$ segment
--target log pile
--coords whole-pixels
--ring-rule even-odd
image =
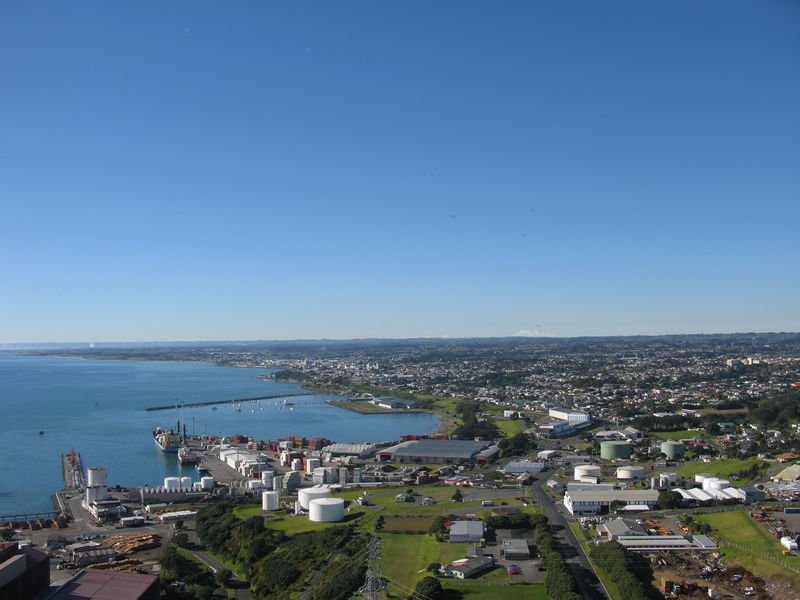
[[[106,545],[113,548],[120,554],[126,555],[148,549],[154,548],[160,546],[160,535],[149,533],[148,534],[132,535],[118,535],[109,537],[105,541]]]

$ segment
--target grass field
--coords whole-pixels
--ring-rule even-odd
[[[762,461],[754,460],[736,461],[738,460],[716,460],[709,463],[699,462],[694,462],[686,463],[677,473],[688,478],[700,473],[707,473],[722,477],[728,477],[732,474],[747,468],[756,463],[763,463]],[[733,487],[741,487],[749,484],[752,480],[745,478],[730,482]]]
[[[679,430],[681,431],[657,432],[651,432],[651,436],[655,437],[662,440],[674,440],[689,439],[697,437],[701,438],[705,435],[703,431]]]
[[[700,514],[694,516],[695,520],[704,522],[710,525],[729,541],[734,542],[751,549],[765,553],[772,558],[785,562],[800,570],[800,557],[782,555],[782,548],[778,540],[766,533],[761,526],[744,511],[737,511]],[[721,549],[729,561],[739,564],[761,577],[767,577],[777,574],[781,574],[797,579],[797,574],[764,557],[748,553],[738,549],[722,545]]]
[[[510,437],[525,430],[526,426],[524,421],[520,420],[496,420],[494,423],[502,434],[507,437]]]
[[[448,563],[456,559],[465,557],[470,544],[454,544],[437,542],[434,537],[426,535],[422,536],[413,534],[380,534],[382,558],[382,571],[391,580],[413,587],[416,582],[428,574],[425,570],[430,563],[435,562],[442,564]]]
[[[441,580],[443,588],[454,591],[459,593],[461,600],[549,600],[545,586],[541,584],[529,585],[491,585],[469,584],[459,584],[449,580]]]
[[[407,518],[384,517],[384,519],[382,531],[389,531],[393,530],[414,532],[423,533],[427,533],[434,521],[434,517]]]

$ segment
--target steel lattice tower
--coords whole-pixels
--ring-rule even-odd
[[[364,585],[357,592],[370,600],[379,600],[379,599],[386,587],[386,583],[381,573],[380,556],[380,542],[378,536],[373,534],[369,540],[367,558],[367,568]]]

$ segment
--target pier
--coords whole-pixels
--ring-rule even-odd
[[[179,408],[186,407],[200,407],[224,404],[233,404],[251,402],[262,400],[289,398],[304,396],[315,395],[315,392],[305,392],[288,395],[284,394],[263,396],[247,398],[212,401],[185,403],[180,403]],[[147,411],[172,410],[177,407],[174,405],[167,405],[146,408]]]
[[[62,455],[62,463],[64,482],[64,489],[69,490],[81,490],[85,487],[84,472],[80,455],[72,448],[70,452]]]

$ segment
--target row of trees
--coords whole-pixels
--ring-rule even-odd
[[[552,600],[582,600],[582,596],[576,591],[573,577],[563,557],[556,549],[555,541],[547,526],[543,526],[536,529],[536,540],[538,549],[542,557],[542,564],[546,570],[546,577],[545,581],[548,597]]]
[[[646,595],[642,583],[631,571],[624,547],[616,541],[605,543],[593,546],[590,551],[592,560],[601,568],[606,571],[619,588],[621,600],[646,600]]]
[[[547,525],[547,517],[542,514],[515,513],[517,514],[490,516],[486,519],[487,526],[494,529],[522,529],[545,528]]]

